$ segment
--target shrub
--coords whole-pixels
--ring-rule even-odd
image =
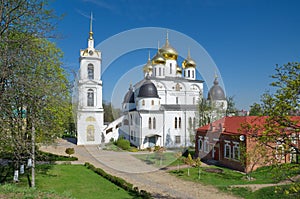
[[[72,154],[76,153],[75,152],[74,148],[66,148],[65,152],[69,155],[69,158]]]
[[[130,142],[129,141],[122,138],[120,138],[119,140],[118,138],[116,145],[122,149],[124,150],[128,150],[130,147]]]
[[[123,179],[116,176],[111,175],[107,173],[103,170],[100,168],[95,168],[94,165],[91,164],[86,162],[85,165],[88,169],[90,169],[99,175],[103,177],[111,182],[127,191],[131,192],[140,196],[143,198],[148,199],[146,198],[151,198],[151,194],[146,191],[142,190],[139,193],[138,187],[133,187],[133,184],[129,183]]]

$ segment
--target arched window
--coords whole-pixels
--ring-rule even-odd
[[[88,79],[94,79],[94,66],[92,64],[88,64]]]
[[[93,89],[88,89],[87,96],[87,106],[94,106],[94,93]]]
[[[188,77],[190,77],[190,70],[186,71],[188,72]]]
[[[133,116],[134,115],[130,114],[130,124],[133,125]]]
[[[172,74],[172,63],[170,63],[170,74]]]
[[[145,106],[145,100],[142,100],[142,106]]]
[[[152,100],[151,103],[152,107],[154,104],[154,100]]]
[[[176,130],[177,128],[177,117],[175,117],[175,121],[174,126]]]
[[[161,68],[159,66],[159,76],[161,76]]]
[[[148,128],[151,129],[152,124],[151,117],[149,117],[148,122]]]
[[[194,116],[193,121],[193,130],[197,129],[196,128],[196,118]]]
[[[194,71],[192,71],[192,78],[194,78]]]
[[[157,118],[153,117],[153,129],[156,129],[156,119]]]
[[[181,117],[179,117],[178,126],[180,130],[181,127]]]
[[[87,128],[87,141],[95,141],[94,135],[95,131],[95,129],[93,125],[88,125]]]
[[[192,126],[192,119],[193,118],[189,117],[189,127],[191,130]]]

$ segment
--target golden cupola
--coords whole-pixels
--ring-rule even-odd
[[[153,65],[162,64],[164,65],[166,62],[165,58],[158,52],[157,53],[152,59],[152,63]]]
[[[150,54],[149,52],[148,61],[147,62],[143,68],[144,73],[147,73],[152,72],[152,67],[153,69],[150,58]]]
[[[186,59],[182,62],[182,68],[185,68],[183,69],[188,68],[196,68],[196,62],[191,58],[190,54],[190,50],[188,50],[188,55]]]
[[[181,67],[177,65],[176,70],[176,74],[182,74],[182,68],[179,68]]]
[[[176,50],[169,44],[168,35],[168,34],[167,32],[166,42],[164,46],[160,49],[159,48],[159,53],[166,59],[168,59],[177,60],[178,54]]]

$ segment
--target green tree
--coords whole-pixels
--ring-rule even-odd
[[[235,106],[234,96],[230,96],[226,98],[227,103],[226,116],[235,115],[237,111],[236,107]]]
[[[187,157],[185,159],[185,164],[190,165],[188,166],[193,166],[194,165],[194,161],[192,157],[191,156],[190,152]],[[188,167],[188,176],[190,176],[190,167]]]
[[[258,136],[255,132],[253,138],[256,138],[259,144],[272,151],[272,161],[276,164],[281,163],[281,158],[278,158],[279,153],[284,156],[291,152],[291,147],[296,147],[291,143],[294,138],[299,140],[300,128],[299,121],[293,119],[291,116],[295,115],[299,115],[300,101],[300,64],[296,62],[292,62],[279,66],[277,65],[275,69],[275,74],[271,76],[274,80],[270,85],[275,89],[274,93],[267,92],[263,94],[261,99],[262,103],[261,105],[262,115],[270,116],[266,119],[266,123],[260,126],[253,125],[249,126],[249,130],[255,131],[256,128],[263,129],[263,134]],[[300,191],[299,186],[299,182],[293,182],[292,188]],[[295,151],[299,151],[298,147]]]
[[[69,157],[73,154],[75,153],[75,152],[74,148],[66,148],[65,153],[66,153],[70,156]]]
[[[252,116],[260,116],[264,113],[263,112],[261,105],[257,103],[254,103],[254,104],[250,106],[249,115]]]
[[[68,83],[64,71],[61,67],[61,61],[62,53],[55,45],[47,40],[53,28],[51,24],[55,17],[51,10],[47,9],[47,1],[37,0],[30,1],[26,0],[9,0],[0,2],[1,21],[0,26],[0,104],[0,153],[11,154],[16,167],[23,163],[30,157],[33,159],[32,176],[32,186],[35,187],[34,174],[34,158],[36,142],[50,142],[64,132],[63,124],[66,123],[66,116],[70,115],[67,105],[70,101],[69,96]]]
[[[105,102],[103,103],[104,115],[104,122],[113,122],[113,121],[121,116],[121,110],[117,108],[113,107],[114,106],[110,103]]]
[[[199,100],[198,108],[199,116],[199,125],[200,127],[205,125],[211,122],[211,118],[212,106],[210,102],[211,101],[209,101],[204,98],[201,100]]]

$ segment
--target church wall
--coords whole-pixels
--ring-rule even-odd
[[[80,71],[80,79],[88,79],[88,64],[92,64],[94,67],[94,79],[96,80],[100,80],[101,78],[101,68],[100,63],[101,63],[99,58],[95,58],[87,57],[89,58],[82,57],[80,61],[81,68]],[[99,51],[98,53],[100,53]],[[101,58],[101,55],[100,56]]]
[[[87,112],[78,112],[77,115],[77,145],[96,144],[97,144],[101,143],[101,139],[102,129],[103,131],[101,124],[103,124],[101,113]]]

